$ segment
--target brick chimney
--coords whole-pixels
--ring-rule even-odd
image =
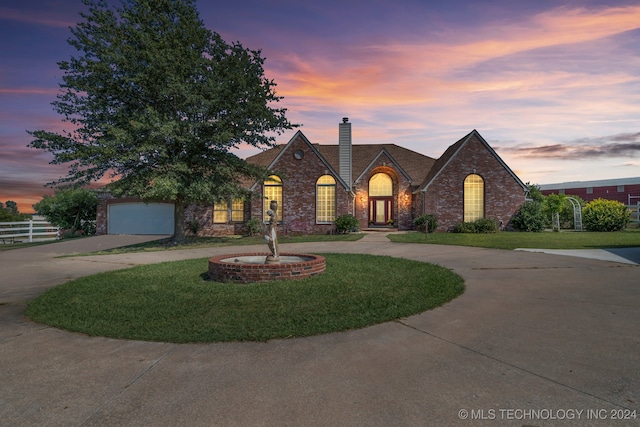
[[[350,191],[352,188],[352,146],[351,125],[348,121],[348,117],[344,117],[339,125],[339,175],[347,184]]]

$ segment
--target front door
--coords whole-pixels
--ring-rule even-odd
[[[388,225],[392,225],[394,220],[393,217],[393,207],[392,198],[386,197],[376,197],[374,198],[370,198],[369,203],[370,203],[369,210],[369,222],[374,225],[379,226]]]

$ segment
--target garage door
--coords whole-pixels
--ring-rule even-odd
[[[129,234],[174,235],[174,205],[167,203],[123,203],[121,204],[112,204],[108,206],[108,234]]]

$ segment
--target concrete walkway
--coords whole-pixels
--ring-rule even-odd
[[[465,278],[466,293],[443,307],[404,319],[349,332],[262,343],[172,344],[88,337],[31,322],[22,315],[27,300],[56,285],[76,277],[135,265],[265,249],[252,247],[232,247],[101,256],[54,258],[58,255],[124,245],[149,238],[141,236],[104,236],[0,253],[0,426],[64,425],[245,426],[325,426],[348,425],[379,426],[476,425],[551,426],[623,426],[640,424],[640,267],[633,264],[533,252],[447,246],[391,243],[378,233],[356,242],[284,244],[282,251],[364,253],[401,257],[443,265]]]

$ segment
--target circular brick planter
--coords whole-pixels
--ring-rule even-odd
[[[326,268],[326,262],[323,256],[308,254],[294,254],[288,253],[280,254],[282,261],[276,264],[252,263],[239,262],[240,259],[250,257],[266,257],[268,253],[247,253],[243,254],[221,255],[209,259],[208,273],[210,280],[221,282],[236,282],[240,283],[263,282],[278,280],[300,279],[317,275],[323,273]],[[301,262],[287,262],[288,257],[302,258]]]

